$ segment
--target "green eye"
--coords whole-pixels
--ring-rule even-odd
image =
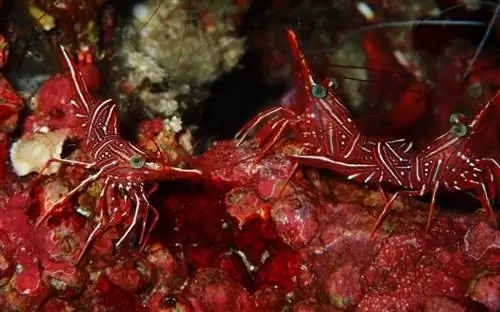
[[[462,137],[466,135],[467,133],[467,128],[464,124],[460,123],[456,123],[452,125],[451,132],[453,136],[458,137]]]
[[[134,155],[130,157],[130,165],[134,168],[138,169],[142,168],[145,164],[145,161],[143,157],[139,155]]]
[[[327,91],[323,86],[318,84],[314,84],[312,87],[312,95],[317,98],[325,98],[327,95]]]

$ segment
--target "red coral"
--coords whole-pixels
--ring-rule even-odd
[[[257,283],[260,287],[277,286],[284,291],[292,291],[297,287],[295,282],[300,266],[300,258],[298,254],[285,245],[280,248],[275,248],[264,262],[256,273],[256,279]]]
[[[40,260],[35,243],[35,237],[31,227],[31,223],[23,211],[29,203],[29,197],[21,193],[17,193],[12,196],[7,205],[2,207],[0,223],[0,243],[4,251],[11,255],[15,264],[15,271],[12,277],[12,287],[14,292],[10,295],[5,295],[6,305],[14,309],[29,306],[37,306],[47,297],[49,289],[42,280],[40,266]],[[29,296],[28,302],[23,302],[22,296]]]
[[[235,252],[231,252],[220,255],[218,259],[214,263],[214,267],[219,268],[225,271],[230,275],[232,279],[239,283],[241,285],[245,287],[245,289],[249,290],[254,288],[253,283],[253,279],[248,270],[243,259]]]
[[[335,306],[344,309],[352,308],[357,305],[363,296],[362,291],[361,278],[362,280],[361,269],[354,263],[349,261],[339,266],[328,278],[325,292],[328,296],[328,300]]]
[[[314,199],[300,188],[294,188],[292,192],[271,205],[271,216],[276,225],[278,235],[299,252],[300,257],[285,253],[282,257],[285,261],[274,259],[275,255],[271,255],[257,271],[256,285],[279,285],[280,289],[301,288],[317,296],[326,292],[330,303],[340,308],[355,308],[367,311],[384,310],[391,306],[400,310],[416,311],[437,295],[457,303],[457,307],[473,305],[465,295],[468,283],[487,263],[472,260],[464,250],[471,248],[472,234],[465,235],[472,224],[473,217],[451,216],[439,216],[431,230],[431,237],[424,235],[422,230],[425,213],[414,209],[390,216],[382,229],[372,241],[368,238],[374,219],[359,205],[332,204],[325,198],[318,197]],[[237,191],[232,196],[239,194],[238,201],[230,201],[229,207],[239,202],[255,207],[254,202],[261,206],[265,201],[247,201],[241,199],[255,192],[261,172],[280,174],[276,169],[261,168],[251,171],[245,171],[244,165],[231,171],[211,172],[218,177],[222,173],[225,181],[232,181]],[[257,210],[244,205],[240,208],[230,210],[243,224],[250,214],[241,209]],[[353,193],[352,188],[336,188],[337,198],[345,198],[339,192]],[[273,162],[263,159],[261,166],[273,166]],[[283,283],[287,277],[296,279],[298,283]],[[293,265],[296,260],[298,265],[292,270],[286,269]],[[240,172],[246,172],[246,177],[242,181]],[[257,256],[250,261],[259,264]],[[430,302],[429,309],[439,304]],[[251,146],[249,151],[241,154],[252,155]],[[355,201],[366,202],[366,198],[360,198]],[[255,245],[250,249],[259,250],[259,245]],[[359,196],[370,196],[365,192],[361,192]],[[495,250],[487,249],[493,255],[497,254]],[[273,178],[267,174],[266,179]],[[245,237],[239,236],[238,241]],[[210,159],[208,154],[204,159]]]
[[[8,133],[14,131],[17,125],[18,118],[18,114],[24,106],[23,101],[15,92],[11,85],[1,73],[0,76],[0,132],[6,132]]]
[[[469,229],[464,238],[465,246],[465,250],[469,256],[476,260],[478,260],[487,255],[489,251],[496,251],[500,250],[500,230],[493,229],[491,226],[484,222],[480,222],[480,223],[476,225]]]
[[[308,245],[313,238],[318,234],[319,226],[316,205],[309,197],[296,193],[290,196],[286,196],[273,207],[272,214],[273,219],[276,223],[278,233],[283,240],[293,248],[298,249],[302,248]]]
[[[59,297],[68,298],[74,297],[80,294],[86,286],[88,279],[88,274],[83,268],[76,268],[69,263],[61,262],[44,261],[43,266],[43,272],[42,276],[45,282],[57,293]]]
[[[114,285],[104,274],[100,274],[94,283],[95,284],[87,285],[86,293],[79,300],[90,300],[87,302],[82,302],[80,306],[95,307],[99,307],[104,310],[127,311],[135,312],[144,311],[144,309],[137,298],[129,295],[117,286]]]
[[[2,242],[5,249],[15,257],[17,263],[16,267],[16,271],[14,275],[14,287],[19,293],[26,294],[31,294],[36,292],[42,285],[41,276],[39,266],[39,260],[35,245],[34,233],[31,230],[30,222],[24,213],[24,209],[29,203],[29,197],[23,194],[15,194],[3,209],[2,214],[2,218],[0,221],[0,231],[4,232],[6,240]],[[22,246],[22,248],[17,247]]]
[[[225,194],[225,201],[228,213],[236,219],[239,227],[241,227],[246,224],[255,219],[261,219],[266,220],[269,216],[269,206],[259,195],[256,191],[250,188],[234,188]]]
[[[254,306],[249,294],[242,286],[237,283],[224,271],[215,269],[204,269],[198,271],[194,276],[191,282],[186,289],[186,296],[195,311],[236,311],[249,312],[254,311]]]
[[[324,303],[320,303],[318,302],[314,299],[310,299],[302,301],[301,301],[294,305],[292,309],[292,312],[336,312],[343,311],[330,305]]]
[[[480,274],[471,284],[469,289],[470,297],[474,300],[483,304],[491,311],[500,311],[500,274]]]
[[[6,178],[7,169],[7,165],[8,153],[9,153],[8,149],[10,141],[6,134],[0,133],[0,181],[4,181],[7,177]]]
[[[66,311],[70,311],[75,309],[75,307],[70,303],[64,300],[57,298],[50,298],[43,306],[41,309],[42,312]]]
[[[78,269],[71,265],[93,224],[71,211],[72,203],[67,204],[67,213],[56,215],[47,227],[42,227],[34,236],[27,208],[31,198],[22,193],[13,194],[4,207],[0,224],[0,268],[1,280],[10,281],[14,295],[0,297],[2,306],[26,309],[39,306],[51,291],[58,299],[49,299],[43,308],[71,307],[78,309],[100,306],[104,309],[125,309],[129,311],[173,311],[181,308],[186,311],[234,310],[253,311],[257,308],[279,311],[284,307],[297,311],[334,311],[341,309],[367,311],[395,309],[413,311],[424,308],[432,312],[444,306],[459,309],[482,305],[495,310],[494,274],[478,275],[486,270],[498,272],[498,251],[495,247],[497,231],[478,221],[477,217],[440,213],[428,235],[422,231],[427,211],[420,211],[412,205],[403,204],[400,211],[392,214],[371,241],[369,235],[377,213],[358,203],[373,205],[374,198],[370,191],[313,174],[298,175],[299,180],[291,183],[279,199],[276,192],[262,192],[262,181],[279,181],[289,173],[290,163],[277,153],[266,158],[256,167],[251,160],[235,167],[211,171],[215,182],[183,190],[180,186],[174,191],[155,199],[162,215],[161,226],[143,256],[124,246],[118,253],[113,244],[119,236],[115,231],[110,231],[97,241],[88,257]],[[199,167],[206,168],[223,161],[219,155],[223,146],[225,155],[237,157],[256,154],[255,146],[248,144],[236,149],[235,144],[222,143],[197,160],[210,162]],[[78,205],[92,205],[93,197],[87,194],[79,199]],[[21,292],[30,292],[28,303],[21,305]],[[355,204],[336,203],[349,197]],[[269,214],[259,213],[265,207]]]
[[[121,261],[112,267],[108,268],[107,272],[107,276],[112,283],[119,287],[128,294],[134,294],[139,292],[140,290],[151,282],[152,274],[152,269],[151,264],[138,258],[136,261],[129,260]]]
[[[253,298],[255,302],[255,306],[256,310],[262,311],[263,310],[271,312],[281,312],[288,305],[285,291],[276,286],[271,286],[273,287],[268,287],[261,289],[254,293]]]
[[[468,310],[463,306],[457,302],[447,297],[441,296],[437,296],[428,300],[425,304],[423,310],[425,312],[465,312]]]
[[[157,243],[158,244],[153,245],[148,255],[148,259],[152,264],[156,266],[156,275],[158,288],[163,288],[167,294],[181,287],[188,276],[187,266],[185,262],[170,252],[162,245]]]
[[[170,295],[165,295],[161,293],[154,293],[151,297],[148,307],[149,307],[149,311],[154,312],[192,312],[194,311],[190,304],[185,297],[178,293]]]
[[[47,80],[39,89],[36,98],[36,105],[34,108],[34,114],[29,117],[24,123],[24,131],[28,133],[35,132],[46,126],[49,130],[54,130],[68,128],[72,129],[71,137],[76,138],[80,138],[84,135],[82,131],[81,122],[76,115],[76,107],[70,103],[71,98],[73,95],[72,84],[70,76],[66,74],[56,76]],[[80,68],[86,82],[91,93],[95,93],[100,88],[101,84],[100,74],[95,66],[91,64]]]

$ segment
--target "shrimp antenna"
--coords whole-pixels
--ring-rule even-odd
[[[365,70],[371,72],[386,74],[389,74],[395,76],[401,76],[402,78],[406,78],[413,79],[414,77],[411,73],[405,72],[397,72],[387,69],[373,68],[365,66],[350,65],[346,65],[334,63],[329,63],[328,66],[332,68],[342,68],[356,70]],[[342,76],[342,78],[352,80],[357,80],[365,82],[367,81],[359,78],[358,78]],[[429,79],[422,79],[425,81],[430,83]]]
[[[359,28],[355,31],[348,33],[345,37],[344,35],[342,39],[335,48],[331,48],[319,49],[312,53],[307,53],[307,56],[311,56],[338,51],[342,45],[348,41],[348,39],[368,31],[375,29],[389,28],[396,27],[408,26],[415,27],[415,23],[417,23],[417,21],[419,25],[442,25],[465,26],[485,26],[485,23],[477,21],[464,20],[450,21],[440,20],[436,21],[430,20],[411,20],[409,21],[399,21],[383,23],[363,27]]]
[[[362,27],[342,37],[342,39],[335,48],[320,49],[312,53],[307,53],[307,55],[317,55],[336,51],[351,38],[358,35],[371,30],[376,29],[399,27],[409,27],[414,28],[421,25],[440,25],[444,26],[448,25],[453,26],[485,26],[485,22],[466,20],[457,20],[453,21],[445,20],[432,20],[444,14],[465,6],[466,4],[462,3],[443,10],[440,14],[422,19],[403,21],[396,21],[383,23]],[[492,4],[497,4],[497,2],[489,1],[483,1],[483,3]]]
[[[440,13],[435,16],[429,17],[416,22],[413,28],[418,27],[421,23],[421,21],[430,20],[434,18],[440,17],[446,13],[448,13],[460,8],[465,7],[466,5],[465,0],[463,3],[457,4],[442,10]],[[496,5],[498,1],[494,1],[485,0],[481,1],[477,1],[485,4]]]
[[[483,48],[492,29],[494,25],[496,18],[498,15],[500,11],[500,2],[497,3],[494,13],[489,23],[486,31],[485,32],[473,57],[470,61],[466,70],[462,78],[466,78],[472,68],[472,67],[479,55],[479,54]]]
[[[154,145],[156,146],[157,150],[157,154],[159,154],[161,158],[163,166],[166,166],[165,158],[162,152],[162,151],[156,141],[157,140],[151,139]]]
[[[137,28],[138,32],[140,33],[147,25],[152,19],[154,16],[159,10],[163,2],[163,0],[159,0],[161,1],[158,1],[153,11],[145,22]]]
[[[416,19],[411,21],[398,21],[382,23],[374,25],[362,27],[357,29],[357,30],[347,34],[343,39],[344,41],[352,37],[364,32],[375,29],[390,28],[397,27],[401,27],[408,26],[415,27]],[[418,24],[423,25],[441,25],[464,26],[484,26],[483,22],[476,21],[460,20],[453,21],[439,20],[418,20]]]

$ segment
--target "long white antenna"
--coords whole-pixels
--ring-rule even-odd
[[[500,11],[500,2],[499,0],[497,4],[493,15],[488,25],[488,27],[485,33],[484,34],[482,39],[473,57],[470,61],[466,70],[462,78],[465,79],[469,73],[472,68],[473,65],[477,58],[478,58],[479,54],[484,46],[489,35],[495,23],[497,16]]]

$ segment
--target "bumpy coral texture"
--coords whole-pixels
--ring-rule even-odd
[[[73,265],[96,222],[96,202],[104,181],[96,182],[56,210],[47,223],[36,230],[33,225],[38,215],[89,174],[84,169],[65,166],[48,178],[35,181],[36,173],[19,178],[9,161],[8,153],[12,146],[13,132],[20,125],[20,141],[43,137],[32,133],[52,134],[70,129],[70,138],[77,142],[82,136],[69,103],[70,94],[68,76],[59,75],[44,83],[32,105],[30,115],[18,125],[19,115],[24,103],[4,77],[0,77],[0,213],[0,310],[15,311],[304,311],[500,311],[500,231],[487,224],[478,215],[438,211],[428,234],[424,233],[428,204],[404,198],[395,203],[395,209],[371,239],[369,235],[382,204],[378,193],[311,169],[301,169],[279,197],[293,166],[283,155],[297,150],[297,146],[287,145],[255,164],[252,158],[260,151],[250,142],[236,148],[234,142],[218,142],[207,152],[193,159],[188,154],[189,146],[176,140],[180,121],[175,118],[147,120],[139,125],[136,143],[144,150],[159,152],[172,165],[197,167],[205,173],[203,181],[164,183],[149,199],[160,212],[161,218],[145,251],[139,253],[133,238],[118,249],[114,245],[123,232],[123,228],[112,228],[96,241],[78,266]],[[90,82],[99,82],[90,64],[82,70]],[[66,158],[85,161],[85,154],[76,147]],[[204,14],[203,26],[207,32],[213,31],[212,16]],[[208,81],[214,77],[214,68],[207,67],[200,71]],[[1,44],[0,68],[8,56]],[[171,1],[162,1],[164,19]]]
[[[148,113],[169,117],[206,98],[209,93],[209,84],[235,67],[245,51],[245,39],[236,35],[237,18],[247,6],[234,4],[229,1],[169,1],[147,1],[133,7],[134,18],[125,33],[126,39],[120,49],[123,60],[122,66],[127,70],[120,90],[128,90],[121,95],[137,94]],[[161,85],[161,90],[152,92],[145,84]],[[122,102],[122,110],[128,109]]]
[[[185,187],[165,188],[154,201],[164,218],[145,254],[137,253],[133,244],[114,251],[113,242],[120,236],[116,230],[110,231],[97,241],[83,264],[76,268],[72,264],[91,229],[92,222],[72,210],[69,204],[46,225],[34,231],[30,214],[33,204],[27,191],[2,191],[2,218],[0,223],[2,292],[0,303],[7,309],[26,310],[38,307],[43,311],[100,307],[104,312],[125,309],[132,311],[280,311],[286,306],[293,311],[414,311],[472,310],[499,310],[498,283],[499,233],[476,216],[439,213],[428,235],[424,234],[426,212],[422,203],[405,200],[398,203],[399,210],[390,216],[371,241],[368,237],[381,201],[373,192],[329,177],[325,178],[312,171],[307,171],[277,199],[276,194],[292,166],[279,154],[268,157],[254,167],[251,160],[241,162],[241,158],[258,152],[250,143],[236,149],[233,142],[219,142],[209,151],[194,161],[200,168],[211,171],[211,178],[202,184],[192,183]],[[88,190],[78,201],[81,206],[91,202],[94,191]],[[54,184],[69,179],[63,173]],[[43,188],[49,192],[49,183],[45,183]]]
[[[390,215],[371,241],[369,234],[382,203],[376,193],[311,170],[301,171],[278,198],[293,165],[282,155],[298,149],[292,145],[286,146],[254,165],[254,157],[259,151],[249,142],[236,149],[234,142],[219,142],[201,156],[191,159],[177,141],[172,125],[156,119],[140,123],[136,142],[145,150],[160,151],[171,164],[197,167],[205,173],[204,181],[189,181],[164,184],[150,199],[162,216],[150,244],[143,253],[139,253],[133,239],[117,250],[114,245],[124,229],[112,228],[97,240],[78,267],[74,263],[94,226],[98,213],[95,209],[103,181],[96,182],[70,202],[59,207],[45,225],[37,229],[32,226],[37,216],[89,174],[82,169],[64,165],[57,173],[34,184],[33,175],[20,179],[9,165],[4,168],[1,178],[6,181],[0,192],[0,271],[1,279],[0,304],[5,310],[27,311],[37,309],[44,311],[84,310],[98,307],[103,311],[127,310],[132,311],[253,311],[257,310],[280,311],[286,306],[293,311],[416,311],[423,308],[430,312],[442,309],[498,310],[499,232],[474,215],[438,213],[429,234],[423,234],[427,205],[414,201],[403,200],[396,203],[397,211]],[[63,129],[78,129],[68,103],[65,89],[53,89],[50,79],[41,89],[38,102],[29,118],[25,120],[23,137],[29,137],[42,128],[49,133]],[[10,88],[8,98],[11,103],[21,103],[5,117],[16,117],[22,102]],[[9,134],[3,133],[1,154],[4,159],[10,145]],[[85,154],[77,149],[67,157],[74,160],[85,160]],[[44,102],[46,95],[61,100]]]

